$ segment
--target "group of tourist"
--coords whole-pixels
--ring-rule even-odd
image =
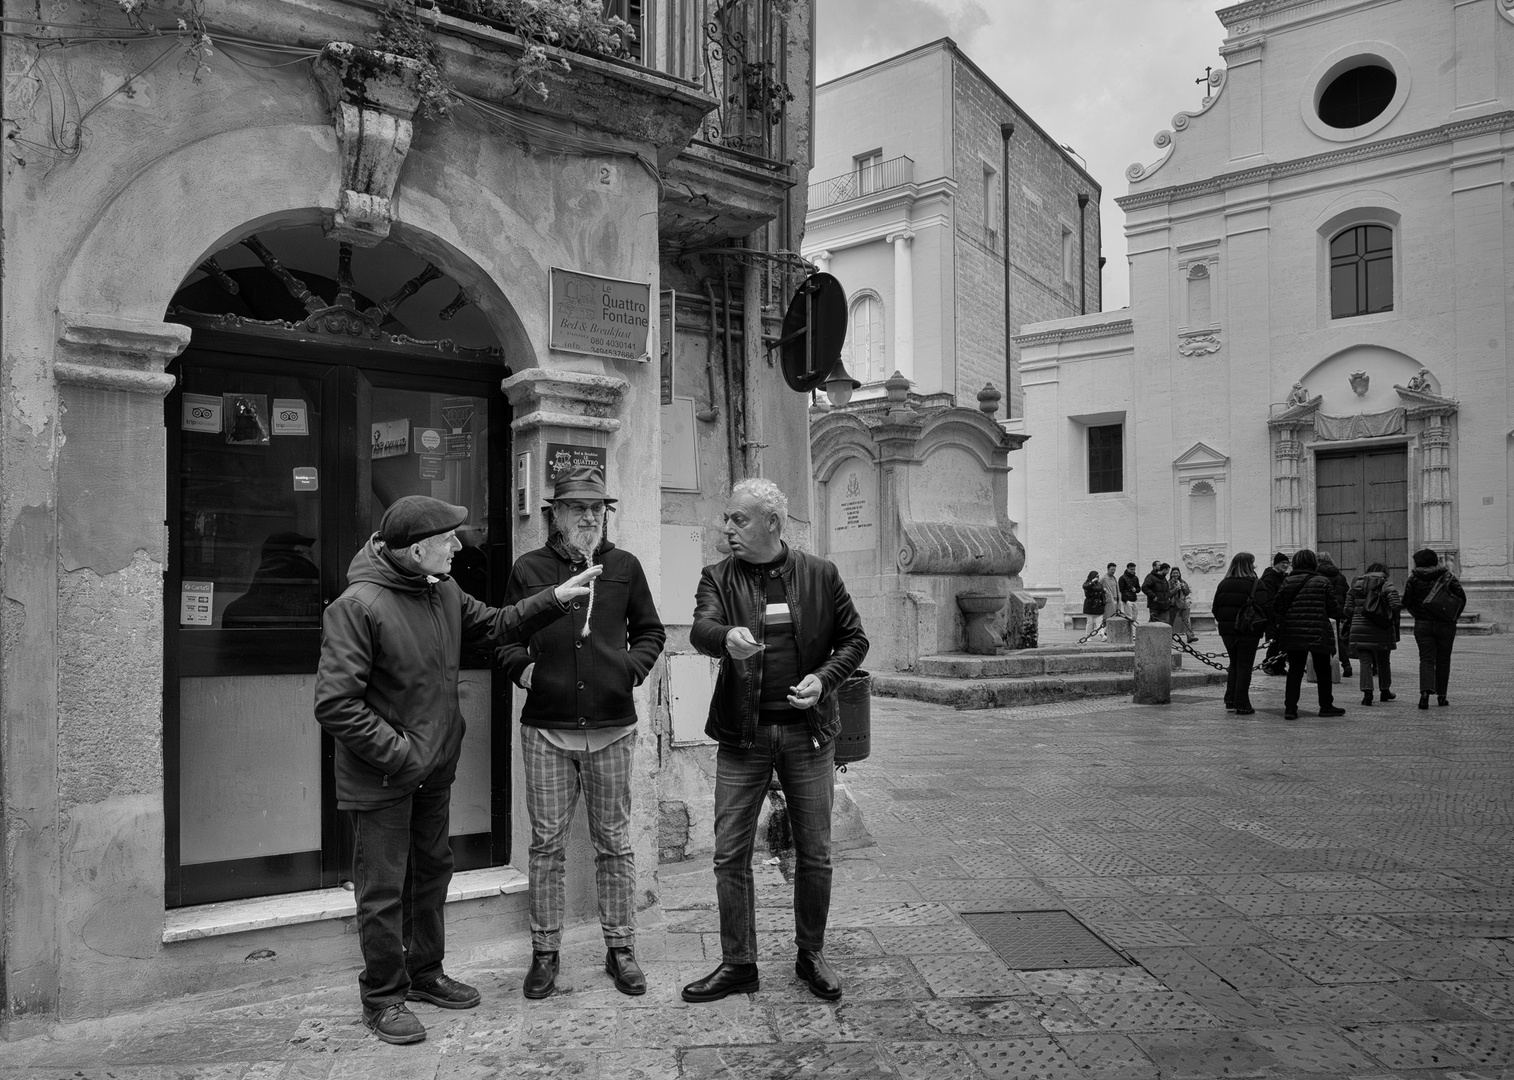
[[[453,874],[448,812],[465,730],[458,692],[459,651],[464,640],[488,638],[505,675],[526,694],[519,722],[526,808],[530,823],[529,904],[532,956],[521,990],[527,998],[548,998],[556,989],[565,904],[564,867],[569,827],[581,795],[586,806],[605,952],[604,971],[621,994],[641,996],[648,985],[635,953],[636,878],[630,820],[637,716],[632,695],[661,655],[666,635],[639,560],[607,539],[606,518],[614,506],[597,465],[566,470],[555,478],[546,545],[519,558],[497,609],[469,596],[450,575],[469,510],[426,496],[405,496],[392,503],[348,570],[349,587],[325,610],[314,716],[335,741],[337,802],[352,822],[357,933],[364,966],[358,980],[364,1023],[380,1040],[395,1044],[419,1043],[427,1034],[407,1001],[463,1010],[479,1005],[480,991],[445,974],[444,904]],[[775,771],[783,787],[795,849],[795,972],[815,996],[832,1002],[842,996],[842,983],[823,953],[832,878],[830,843],[838,692],[869,650],[861,621],[834,564],[790,547],[783,539],[788,499],[770,479],[736,483],[719,530],[731,556],[702,570],[689,638],[693,648],[721,662],[705,733],[718,743],[714,797],[715,872],[722,960],[712,973],[682,988],[684,1001],[707,1002],[759,989],[752,861],[757,822]]]
[[[1144,580],[1139,576],[1134,562],[1127,563],[1123,574],[1116,576],[1117,564],[1109,563],[1103,576],[1091,569],[1083,582],[1084,599],[1082,612],[1089,617],[1087,630],[1081,641],[1107,641],[1108,619],[1118,616],[1135,621],[1137,599],[1145,595],[1151,622],[1166,622],[1173,627],[1173,634],[1189,642],[1198,641],[1191,619],[1192,587],[1183,577],[1180,569],[1160,560],[1155,560]]]
[[[1432,694],[1441,706],[1448,705],[1449,668],[1457,621],[1466,600],[1463,588],[1449,568],[1428,548],[1413,553],[1414,566],[1400,595],[1383,562],[1372,562],[1361,576],[1348,583],[1328,555],[1303,548],[1290,557],[1276,552],[1269,567],[1257,574],[1252,553],[1238,552],[1216,590],[1211,610],[1229,658],[1225,709],[1243,716],[1255,713],[1249,697],[1253,665],[1263,637],[1270,643],[1261,668],[1270,674],[1285,673],[1284,719],[1296,720],[1306,667],[1312,664],[1318,688],[1320,717],[1345,715],[1333,699],[1332,657],[1339,653],[1344,677],[1352,676],[1351,659],[1357,660],[1363,706],[1374,704],[1374,688],[1380,701],[1394,701],[1390,657],[1401,637],[1401,612],[1406,609],[1414,618],[1413,632],[1419,655],[1419,709],[1427,709]]]

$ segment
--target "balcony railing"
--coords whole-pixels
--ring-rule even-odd
[[[697,84],[720,103],[697,136],[703,141],[771,160],[784,160],[784,131],[788,104],[795,99],[786,68],[787,45],[786,0],[602,0],[606,14],[622,17],[637,34],[624,60]],[[446,14],[512,31],[508,23],[480,13],[485,8],[476,0],[438,0]]]
[[[812,184],[809,188],[808,209],[813,211],[912,183],[914,161],[907,156],[901,156],[872,165],[861,165],[849,173]]]

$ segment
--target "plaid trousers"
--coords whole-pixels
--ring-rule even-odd
[[[564,866],[566,841],[581,789],[584,795],[590,833],[595,850],[596,881],[600,918],[606,944],[614,948],[634,944],[635,866],[630,834],[631,770],[636,736],[634,732],[597,751],[565,751],[551,744],[535,727],[520,727],[527,807],[531,828],[529,855],[529,904],[533,951],[559,950],[565,902]]]

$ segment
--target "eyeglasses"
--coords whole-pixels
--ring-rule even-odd
[[[572,515],[597,517],[602,516],[605,511],[605,504],[601,503],[575,502],[564,502],[560,504],[565,512]]]

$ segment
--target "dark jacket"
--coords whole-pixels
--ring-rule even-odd
[[[1134,602],[1139,596],[1141,591],[1141,582],[1139,577],[1134,571],[1128,570],[1119,577],[1120,597],[1122,601]]]
[[[756,640],[763,641],[766,594],[760,568],[732,556],[702,569],[689,641],[698,652],[722,659],[705,730],[708,736],[734,748],[749,748],[755,741],[762,687],[762,652],[742,661],[728,655],[725,636],[736,626],[746,626]],[[813,672],[824,686],[819,702],[806,713],[805,721],[816,746],[832,740],[840,727],[835,693],[860,665],[870,646],[855,607],[836,567],[828,561],[785,546],[785,559],[780,571],[793,622],[801,678]]]
[[[1251,638],[1260,638],[1260,631],[1240,634],[1237,629],[1238,616],[1250,598],[1258,579],[1241,577],[1232,578],[1228,577],[1219,581],[1211,606],[1217,629],[1222,636],[1239,636]]]
[[[348,570],[349,587],[324,611],[321,655],[315,685],[315,717],[334,738],[336,793],[340,810],[378,809],[398,802],[424,782],[451,784],[465,727],[457,693],[460,648],[465,631],[506,639],[560,618],[566,611],[549,592],[534,596],[516,607],[490,608],[464,593],[451,578],[413,574],[394,562],[374,536],[355,556]]]
[[[662,650],[666,636],[639,560],[606,540],[596,552],[596,562],[605,568],[594,586],[590,634],[581,635],[590,599],[573,599],[570,617],[542,627],[527,640],[517,639],[498,650],[498,661],[514,683],[530,663],[537,662],[521,716],[521,724],[538,728],[585,729],[628,726],[637,722],[631,690],[644,680]],[[552,589],[586,568],[587,562],[554,532],[546,545],[521,556],[514,565],[504,596],[508,604]]]
[[[1274,602],[1279,643],[1284,651],[1335,654],[1336,638],[1332,620],[1342,617],[1342,611],[1328,578],[1318,572],[1298,571],[1287,576]]]
[[[1429,567],[1416,567],[1411,570],[1403,593],[1403,606],[1418,620],[1422,619],[1428,623],[1439,622],[1444,625],[1456,625],[1438,618],[1422,607],[1422,603],[1437,579],[1443,574],[1449,575],[1450,579],[1445,588],[1465,606],[1465,592],[1459,581],[1445,564]]]
[[[1104,586],[1098,578],[1087,582],[1083,585],[1084,599],[1082,610],[1084,614],[1094,614],[1103,615],[1105,608]]]
[[[1269,621],[1267,632],[1269,636],[1275,636],[1277,628],[1275,605],[1278,592],[1287,576],[1272,565],[1262,571],[1253,589],[1253,595],[1258,606],[1268,615]]]
[[[1338,606],[1344,611],[1346,600],[1350,587],[1350,583],[1335,565],[1321,563],[1316,571],[1327,578],[1335,595]]]
[[[1398,625],[1401,602],[1398,592],[1382,573],[1368,573],[1357,579],[1348,589],[1343,626],[1346,639],[1352,648],[1368,647],[1394,649],[1399,636]],[[1367,616],[1366,611],[1369,598],[1387,614],[1387,625],[1382,625]]]
[[[1154,612],[1166,610],[1170,606],[1169,593],[1169,587],[1167,579],[1152,571],[1147,575],[1142,584],[1141,588],[1146,597],[1149,610]]]

